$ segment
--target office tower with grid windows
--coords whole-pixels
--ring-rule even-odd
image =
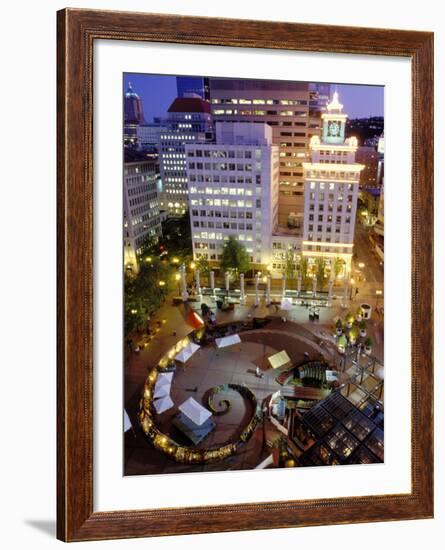
[[[364,166],[354,161],[358,145],[356,137],[345,138],[345,127],[347,116],[342,110],[344,106],[339,103],[338,93],[335,92],[332,100],[327,106],[326,112],[322,114],[322,137],[313,136],[310,143],[311,153],[311,161],[303,164],[305,181],[304,200],[304,220],[302,254],[308,258],[310,264],[314,264],[319,256],[324,259],[327,271],[331,270],[336,257],[344,261],[342,273],[345,277],[350,271],[353,252],[355,223],[360,176]]]
[[[161,204],[161,209],[165,211],[168,217],[179,217],[187,211],[189,204],[185,148],[186,144],[203,143],[213,141],[214,135],[209,103],[197,96],[176,98],[170,106],[165,124],[167,129],[160,134],[160,168],[162,185]]]
[[[265,124],[227,123],[216,123],[216,143],[189,143],[185,145],[190,203],[190,211],[194,259],[203,257],[213,263],[221,260],[224,245],[230,236],[234,236],[247,250],[254,268],[269,265],[272,234],[272,229],[277,224],[278,210],[278,183],[279,165],[278,148],[272,145],[272,129]]]
[[[158,238],[161,234],[161,227],[157,186],[157,174],[155,161],[136,154],[128,152],[125,159],[123,174],[123,219],[124,265],[126,269],[138,272],[138,258],[143,244],[149,237]]]
[[[236,79],[210,78],[210,101],[214,121],[251,122],[265,122],[272,127],[272,144],[279,146],[279,223],[284,226],[298,228],[303,226],[304,191],[303,162],[309,160],[309,142],[312,136],[320,134],[320,120],[319,111],[310,109],[311,92],[309,83],[285,81],[272,81],[249,79]]]

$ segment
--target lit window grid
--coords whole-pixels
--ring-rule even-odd
[[[194,258],[197,259],[202,256],[210,260],[219,260],[226,240],[233,234],[245,246],[254,263],[264,263],[268,252],[268,247],[264,240],[269,241],[273,223],[270,218],[277,218],[277,185],[272,191],[270,169],[275,170],[275,184],[277,179],[277,148],[273,149],[273,154],[270,158],[270,148],[262,146],[241,146],[203,145],[186,147],[193,155],[191,164],[194,168],[187,167],[188,180],[196,179],[200,174],[212,181],[190,183],[190,211]],[[217,159],[228,165],[231,160],[236,165],[252,165],[252,170],[219,170],[215,168],[222,162],[207,162],[208,168],[204,169],[204,159],[213,160]],[[215,176],[240,177],[251,177],[253,183],[229,183],[213,182]],[[235,153],[234,158],[202,157],[196,157],[196,150],[207,151],[216,155],[218,150],[226,152],[232,151]],[[255,150],[261,150],[261,170],[256,169]],[[213,217],[201,216],[201,211],[214,212]],[[261,186],[256,185],[256,175],[261,175]],[[203,161],[200,170],[196,166],[196,159]],[[261,202],[261,210],[256,207],[258,197]],[[266,209],[271,215],[262,216]],[[208,227],[209,221],[215,227]],[[214,216],[217,211],[221,216]],[[244,218],[239,217],[240,212]],[[250,225],[252,229],[246,229]],[[260,190],[261,194],[256,193]]]

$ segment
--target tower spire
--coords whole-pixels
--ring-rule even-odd
[[[327,104],[327,110],[330,111],[334,111],[341,112],[343,108],[343,106],[339,101],[339,95],[337,90],[335,90],[333,96],[332,101]]]

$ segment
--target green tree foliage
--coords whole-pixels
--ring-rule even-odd
[[[322,289],[324,285],[326,280],[325,267],[325,263],[324,259],[320,257],[316,259],[316,270],[315,274],[317,281],[317,288],[321,290]]]
[[[250,259],[245,247],[237,241],[234,236],[229,236],[229,240],[225,243],[221,260],[221,270],[230,272],[236,276],[240,273],[244,273],[250,269]]]
[[[345,263],[340,257],[336,257],[334,260],[334,265],[333,265],[335,280],[337,280],[344,267]]]
[[[210,265],[207,259],[206,259],[202,257],[198,259],[197,259],[195,263],[196,263],[196,269],[199,270],[201,276],[207,278],[209,284],[210,284],[209,280],[210,272]]]
[[[305,257],[301,257],[299,264],[299,272],[300,274],[302,279],[302,283],[303,287],[307,287],[309,277],[308,276],[309,272],[309,268],[308,259]]]
[[[297,267],[296,262],[295,264],[294,254],[291,250],[286,252],[284,273],[286,277],[286,278],[291,279],[295,278]]]
[[[125,274],[124,285],[124,330],[126,336],[136,329],[146,327],[148,317],[158,310],[162,304],[169,286],[171,269],[168,264],[157,259],[150,262],[141,261],[140,271],[137,275],[129,274]],[[159,285],[162,280],[166,284],[163,286]]]

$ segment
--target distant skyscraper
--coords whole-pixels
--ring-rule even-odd
[[[198,97],[186,97],[184,98],[176,98],[168,109],[168,115],[165,124],[168,129],[160,135],[160,163],[163,192],[161,196],[161,209],[167,212],[170,217],[180,216],[186,212],[189,204],[185,144],[212,141],[214,136],[209,103]]]
[[[310,83],[310,100],[309,104],[313,115],[317,113],[322,113],[326,111],[326,107],[329,102],[330,98],[330,84],[320,83]]]
[[[333,269],[333,262],[337,257],[344,261],[344,276],[350,272],[354,241],[354,234],[360,175],[364,166],[355,162],[355,155],[359,144],[354,136],[345,140],[345,127],[347,115],[342,112],[343,106],[339,103],[337,91],[327,106],[327,110],[322,116],[323,124],[321,140],[317,135],[311,139],[312,158],[310,163],[304,163],[305,183],[304,231],[303,238],[303,256],[307,257],[310,264],[314,264],[317,258],[323,258],[327,268]]]
[[[137,126],[145,123],[145,121],[142,101],[137,93],[133,89],[130,82],[124,95],[124,142],[127,144],[135,143],[136,140]]]
[[[309,141],[312,136],[320,134],[320,119],[318,110],[315,117],[311,116],[309,103],[310,97],[309,83],[301,82],[245,79],[210,78],[210,99],[214,121],[247,122],[264,122],[272,126],[272,142],[279,147],[279,224],[302,227],[303,221],[304,193],[303,163],[309,159]]]
[[[177,93],[178,97],[187,97],[187,95],[194,94],[199,95],[202,99],[209,100],[209,79],[204,77],[184,76],[176,76],[177,88]]]

